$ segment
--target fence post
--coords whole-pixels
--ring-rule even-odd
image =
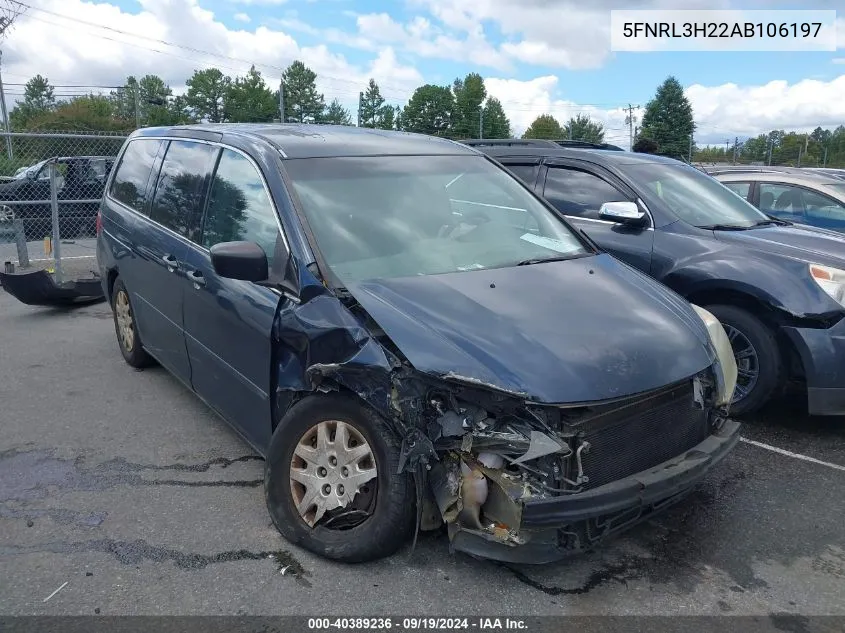
[[[13,220],[12,225],[15,235],[15,239],[18,257],[18,263],[19,267],[24,268],[29,267],[30,263],[29,261],[27,244],[25,234],[24,225],[22,220]]]
[[[59,220],[57,169],[55,159],[50,164],[50,186],[52,221],[52,242],[54,261],[54,270],[55,280],[57,285],[62,283],[61,254]]]

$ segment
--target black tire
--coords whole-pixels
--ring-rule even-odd
[[[117,341],[122,355],[127,364],[135,368],[143,368],[154,364],[154,360],[144,349],[138,332],[130,297],[122,280],[119,276],[113,284],[111,304]],[[123,300],[124,296],[131,320],[132,342],[131,346],[126,342],[121,332],[121,328],[118,317],[118,302]]]
[[[413,477],[407,473],[397,474],[400,442],[383,418],[352,397],[339,394],[321,394],[306,397],[291,408],[279,423],[270,442],[265,467],[265,500],[274,525],[288,541],[327,558],[350,563],[370,561],[392,555],[408,540],[415,516]],[[343,421],[354,426],[371,446],[377,468],[375,502],[371,515],[358,525],[342,530],[326,527],[320,522],[313,528],[308,525],[296,509],[290,482],[290,469],[296,445],[308,430],[320,422],[331,420]]]
[[[725,327],[729,334],[731,328],[745,338],[756,354],[758,370],[756,382],[746,395],[734,401],[731,405],[730,412],[734,415],[741,415],[755,412],[768,402],[775,392],[782,385],[783,363],[779,348],[773,332],[758,318],[746,310],[731,305],[712,305],[706,307]],[[737,359],[739,369],[745,360]],[[738,350],[736,340],[733,343],[735,352]]]

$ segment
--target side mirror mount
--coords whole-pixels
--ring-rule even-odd
[[[224,242],[213,245],[210,250],[212,265],[216,273],[221,277],[258,283],[267,281],[269,274],[268,259],[263,249],[256,242],[234,241],[232,242]]]
[[[634,227],[641,227],[645,225],[647,221],[647,216],[639,207],[635,202],[622,201],[620,202],[608,202],[601,205],[599,212],[599,219]]]

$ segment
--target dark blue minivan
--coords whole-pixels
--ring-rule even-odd
[[[160,363],[220,415],[266,458],[265,496],[274,523],[286,538],[326,557],[360,562],[391,554],[416,530],[446,528],[455,549],[500,560],[544,562],[588,547],[681,499],[737,442],[739,425],[727,416],[738,374],[729,340],[717,319],[632,267],[604,254],[509,172],[479,152],[444,139],[351,127],[255,124],[140,129],[126,141],[108,181],[97,224],[97,256],[104,289],[111,304],[121,353],[131,367]]]

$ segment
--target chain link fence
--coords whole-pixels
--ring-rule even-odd
[[[0,259],[6,271],[38,267],[52,272],[57,283],[90,276],[96,267],[95,254],[96,218],[105,183],[125,136],[89,133],[0,133]]]

